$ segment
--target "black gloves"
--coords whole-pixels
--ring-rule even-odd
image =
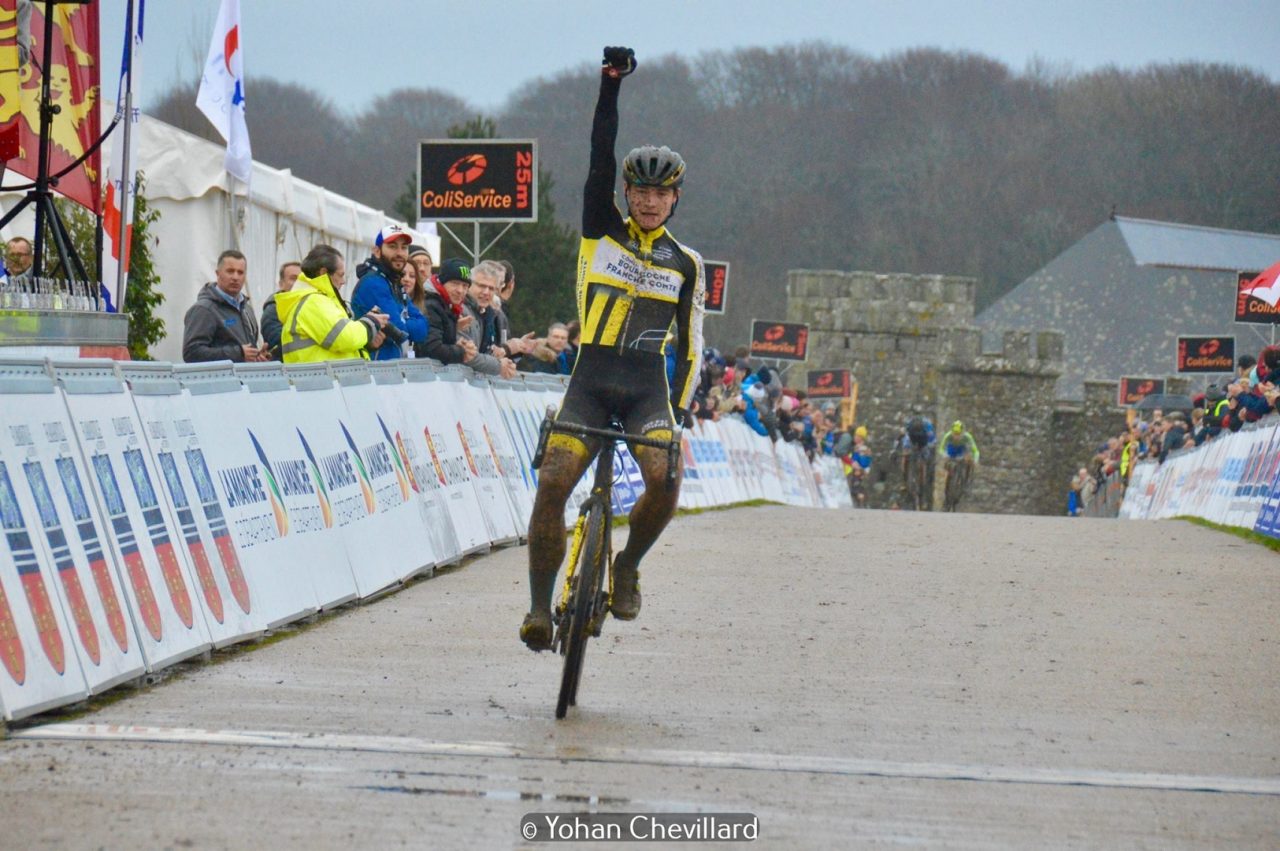
[[[673,406],[673,411],[675,423],[683,428],[692,428],[694,425],[694,418],[691,412],[684,408]]]
[[[631,48],[622,47],[605,47],[603,52],[602,73],[614,79],[618,79],[632,73],[637,65],[634,52]]]

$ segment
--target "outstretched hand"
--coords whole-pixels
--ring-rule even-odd
[[[616,46],[612,47],[605,47],[603,52],[602,73],[616,80],[633,72],[637,65],[634,50],[626,47]]]

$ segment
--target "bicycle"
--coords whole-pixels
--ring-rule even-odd
[[[918,511],[930,510],[932,493],[930,469],[931,453],[927,447],[912,447],[906,461],[906,488],[909,501],[913,510]]]
[[[948,458],[946,462],[947,468],[944,489],[944,511],[952,512],[956,511],[961,500],[966,493],[971,473],[971,466],[967,459],[959,458]]]
[[[612,494],[615,449],[618,442],[668,450],[666,487],[674,487],[680,459],[680,428],[676,426],[670,441],[625,433],[616,419],[609,422],[610,428],[599,429],[554,421],[554,408],[549,408],[540,430],[539,441],[531,466],[540,469],[548,439],[553,432],[603,438],[590,495],[579,508],[579,515],[574,527],[560,599],[553,611],[553,648],[565,658],[555,717],[563,720],[569,706],[575,706],[588,637],[599,637],[608,608],[608,594],[603,590],[605,575],[612,565],[611,531],[613,515]]]

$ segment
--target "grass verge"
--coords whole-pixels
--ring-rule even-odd
[[[1207,528],[1233,535],[1244,540],[1263,546],[1275,552],[1280,552],[1280,540],[1248,529],[1216,523],[1195,516],[1178,516],[1173,519],[1184,521]]]

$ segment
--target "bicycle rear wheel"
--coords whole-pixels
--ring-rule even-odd
[[[604,544],[604,508],[598,504],[590,510],[583,531],[584,539],[581,544],[569,601],[564,616],[566,620],[563,647],[564,661],[561,684],[556,711],[556,719],[564,719],[569,705],[575,705],[588,636],[599,605],[604,572],[603,556],[606,551]]]

